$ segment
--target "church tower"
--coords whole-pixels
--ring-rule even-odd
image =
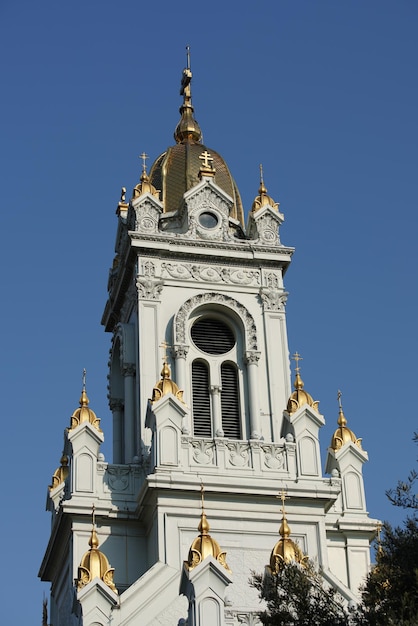
[[[256,591],[247,584],[253,570],[262,573],[279,538],[280,510],[277,493],[287,491],[287,514],[296,548],[310,557],[347,601],[354,601],[370,563],[369,545],[377,524],[366,511],[362,471],[367,454],[348,426],[341,405],[337,429],[328,452],[326,476],[322,475],[319,436],[324,419],[311,395],[304,388],[296,355],[296,375],[292,392],[286,324],[286,293],[283,280],[294,250],[281,242],[280,231],[285,216],[266,189],[261,168],[259,189],[246,220],[238,188],[222,155],[202,143],[202,133],[193,113],[190,57],[182,74],[180,120],[174,132],[175,143],[158,157],[148,170],[144,153],[142,173],[128,202],[124,188],[118,205],[115,255],[108,279],[108,298],[101,321],[111,338],[109,369],[109,404],[113,418],[113,460],[109,463],[99,450],[105,435],[88,399],[84,380],[80,402],[64,434],[64,451],[48,491],[48,507],[52,516],[51,536],[40,572],[42,580],[51,581],[50,622],[53,626],[147,625],[230,626],[258,623],[259,602]]]

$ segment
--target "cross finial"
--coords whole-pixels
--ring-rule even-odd
[[[300,372],[299,361],[303,359],[298,352],[295,352],[292,357],[293,361],[294,360],[296,364],[295,370],[297,374],[298,373]]]
[[[202,479],[201,480],[201,488],[200,486],[201,492],[201,503],[202,513],[204,510],[204,485]]]
[[[186,66],[189,71],[191,69],[190,60],[190,45],[186,45]]]
[[[285,500],[289,498],[286,491],[283,488],[276,497],[281,499],[282,503],[282,514],[285,515],[285,510],[284,506]]]
[[[146,160],[149,158],[148,155],[144,152],[143,151],[139,158],[143,159],[142,160],[142,169],[143,173],[146,173]]]
[[[86,389],[86,368],[83,369],[82,380],[82,390],[85,391]]]
[[[262,164],[259,165],[260,173],[260,183],[263,184],[264,184],[263,175],[263,168]]]
[[[126,198],[126,188],[124,187],[122,187],[121,190],[120,202],[124,203]]]
[[[95,525],[95,506],[93,502],[92,507],[92,524],[94,528]]]
[[[339,406],[340,411],[342,411],[342,403],[341,401],[342,393],[339,389],[337,393],[337,398]]]
[[[160,345],[164,350],[163,359],[165,361],[167,361],[167,348],[171,347],[170,346],[167,341],[163,340]]]
[[[212,168],[211,162],[213,162],[213,158],[210,153],[206,150],[199,156],[199,158],[202,162],[202,166],[205,168],[210,169]]]

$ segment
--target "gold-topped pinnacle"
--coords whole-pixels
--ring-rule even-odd
[[[290,415],[306,403],[316,411],[318,410],[319,401],[314,401],[311,395],[304,390],[304,383],[300,375],[300,370],[299,361],[304,360],[297,351],[292,357],[292,360],[296,361],[294,387],[295,391],[293,392],[288,401],[287,407],[287,411]]]
[[[133,200],[146,193],[148,193],[153,196],[159,199],[160,197],[160,190],[157,190],[152,184],[148,175],[146,165],[146,160],[150,157],[143,151],[139,157],[142,161],[142,170],[140,178],[140,182],[134,187],[132,194],[132,200]]]
[[[269,206],[273,209],[278,211],[279,207],[279,203],[275,202],[273,198],[267,194],[267,188],[265,187],[263,173],[263,167],[260,163],[260,184],[258,194],[255,199],[252,206],[252,212],[255,212],[261,209],[265,206]]]
[[[97,577],[101,579],[113,592],[118,593],[113,580],[115,568],[111,568],[105,555],[98,549],[99,543],[96,527],[95,518],[95,507],[93,503],[92,508],[92,528],[89,540],[90,549],[83,555],[80,565],[78,569],[77,585],[78,591]]]
[[[126,203],[126,187],[121,187],[120,200],[118,203],[116,210],[116,214],[120,217],[121,213],[124,218],[129,207],[128,203]]]
[[[188,560],[184,562],[185,566],[190,570],[193,569],[207,557],[211,556],[216,560],[229,572],[231,572],[226,562],[226,552],[222,551],[218,543],[209,534],[210,527],[204,508],[204,487],[202,482],[201,485],[201,517],[198,527],[199,535],[192,543],[189,551]]]
[[[57,487],[64,482],[68,476],[69,472],[68,462],[69,462],[68,456],[64,453],[63,453],[60,460],[60,465],[55,471],[52,477],[51,485],[49,485],[49,490],[51,491]]]
[[[177,143],[199,143],[202,139],[202,134],[199,125],[193,115],[194,109],[192,105],[191,90],[192,71],[190,65],[190,46],[186,46],[186,67],[183,71],[181,83],[180,93],[183,97],[183,103],[179,110],[181,118],[174,132],[174,137]]]
[[[270,558],[270,564],[267,566],[272,574],[277,574],[284,565],[285,564],[294,561],[299,563],[304,566],[308,562],[308,557],[304,555],[298,545],[290,538],[291,530],[287,520],[285,509],[285,500],[289,497],[283,489],[276,497],[281,499],[282,503],[282,518],[279,533],[281,537],[272,550]]]
[[[86,369],[84,369],[82,379],[82,389],[81,396],[79,401],[80,407],[74,411],[71,417],[70,431],[80,425],[81,423],[88,422],[94,426],[99,432],[102,432],[100,425],[100,419],[96,415],[94,411],[88,407],[89,403],[89,399],[87,395],[86,388]]]
[[[362,439],[356,437],[354,433],[347,426],[347,420],[344,414],[341,400],[342,394],[340,390],[338,390],[337,395],[337,399],[339,407],[339,413],[337,421],[339,427],[336,430],[331,440],[331,446],[335,451],[338,450],[346,444],[346,443],[351,442],[358,446],[362,450],[362,444],[361,446]]]
[[[164,396],[171,393],[179,400],[184,403],[183,396],[183,390],[180,390],[176,383],[171,378],[171,372],[167,357],[167,349],[169,345],[165,340],[159,345],[164,349],[163,360],[163,366],[161,372],[161,379],[156,384],[153,389],[151,401],[153,403],[159,400]]]

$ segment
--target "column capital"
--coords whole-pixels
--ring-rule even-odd
[[[189,346],[188,346],[184,344],[175,344],[173,347],[173,351],[175,359],[186,359],[189,350]]]
[[[258,365],[259,359],[260,361],[261,352],[255,351],[246,351],[245,354],[245,360],[247,364],[251,365],[253,364]]]

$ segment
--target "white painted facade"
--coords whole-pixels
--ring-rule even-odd
[[[69,458],[69,477],[49,492],[48,507],[52,515],[51,537],[40,572],[41,579],[51,581],[50,620],[52,626],[126,626],[142,624],[149,626],[186,624],[189,615],[188,626],[258,624],[257,613],[260,607],[256,592],[248,584],[252,571],[262,572],[278,539],[280,511],[276,496],[281,489],[287,490],[286,510],[292,537],[348,602],[354,600],[370,563],[369,545],[377,523],[368,516],[361,468],[368,454],[351,442],[328,452],[327,477],[321,471],[319,432],[325,418],[306,403],[291,414],[286,411],[291,389],[283,277],[294,251],[280,243],[279,230],[284,218],[272,201],[250,213],[246,228],[231,214],[235,202],[217,182],[217,173],[203,170],[199,180],[185,191],[180,207],[167,206],[149,190],[119,204],[115,262],[109,277],[109,296],[102,322],[112,335],[109,382],[109,401],[113,416],[113,463],[106,462],[99,449],[105,435],[87,421],[68,431],[65,451]],[[205,486],[206,511],[212,535],[226,552],[231,575],[209,557],[187,575],[182,567],[200,520],[200,482]],[[100,548],[115,570],[116,594],[97,577],[78,592],[74,582],[90,536],[92,502],[95,506]],[[198,319],[215,319],[231,329],[235,341],[226,354],[212,354],[201,351],[191,337],[191,329]],[[196,435],[192,363],[201,361],[208,372],[211,435]],[[236,402],[239,407],[240,438],[225,437],[221,364],[233,364],[237,375]],[[151,404],[152,389],[160,378],[164,341],[168,342],[167,357],[172,379],[184,393],[184,402],[170,392]],[[201,214],[210,215],[211,227],[205,226]],[[190,597],[195,604],[189,613]]]

